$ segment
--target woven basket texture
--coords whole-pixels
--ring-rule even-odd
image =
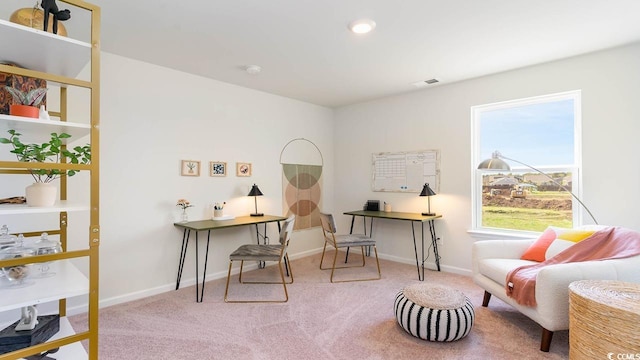
[[[569,285],[570,314],[569,319],[570,323],[569,340],[570,347],[569,356],[571,360],[578,360],[607,359],[610,354],[615,359],[620,354],[640,354],[640,284],[619,281],[599,280],[583,280],[574,282]]]

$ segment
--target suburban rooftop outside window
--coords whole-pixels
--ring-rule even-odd
[[[581,223],[580,205],[572,198],[571,194],[560,187],[554,181],[580,197],[580,122],[580,90],[564,93],[548,95],[472,107],[472,180],[473,221],[472,230],[511,233],[515,232],[526,233],[541,232],[549,225],[570,228]],[[516,162],[505,160],[511,167],[510,171],[477,170],[478,165],[484,160],[491,158],[494,151],[498,151],[504,156],[531,166],[543,172],[546,176]]]

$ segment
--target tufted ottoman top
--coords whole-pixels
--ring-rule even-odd
[[[404,296],[414,303],[423,307],[434,309],[457,309],[463,307],[466,301],[464,293],[459,290],[446,286],[434,284],[419,283],[410,285],[404,288],[403,291]]]

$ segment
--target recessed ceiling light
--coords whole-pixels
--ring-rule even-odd
[[[257,74],[261,72],[261,67],[257,65],[247,65],[245,69],[246,72],[253,75]]]
[[[349,25],[349,29],[353,32],[357,34],[365,34],[371,32],[376,27],[376,23],[373,21],[369,19],[360,19],[362,20],[357,20],[350,23]]]

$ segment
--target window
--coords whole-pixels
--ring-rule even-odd
[[[581,223],[581,211],[573,211],[580,206],[571,195],[570,191],[579,197],[581,160],[580,133],[580,91],[568,92],[472,107],[472,170],[473,230],[481,231],[524,232],[540,232],[550,225],[569,228]],[[476,169],[483,160],[491,158],[494,151],[498,151],[511,169],[498,171]],[[540,170],[544,175],[530,168]]]

